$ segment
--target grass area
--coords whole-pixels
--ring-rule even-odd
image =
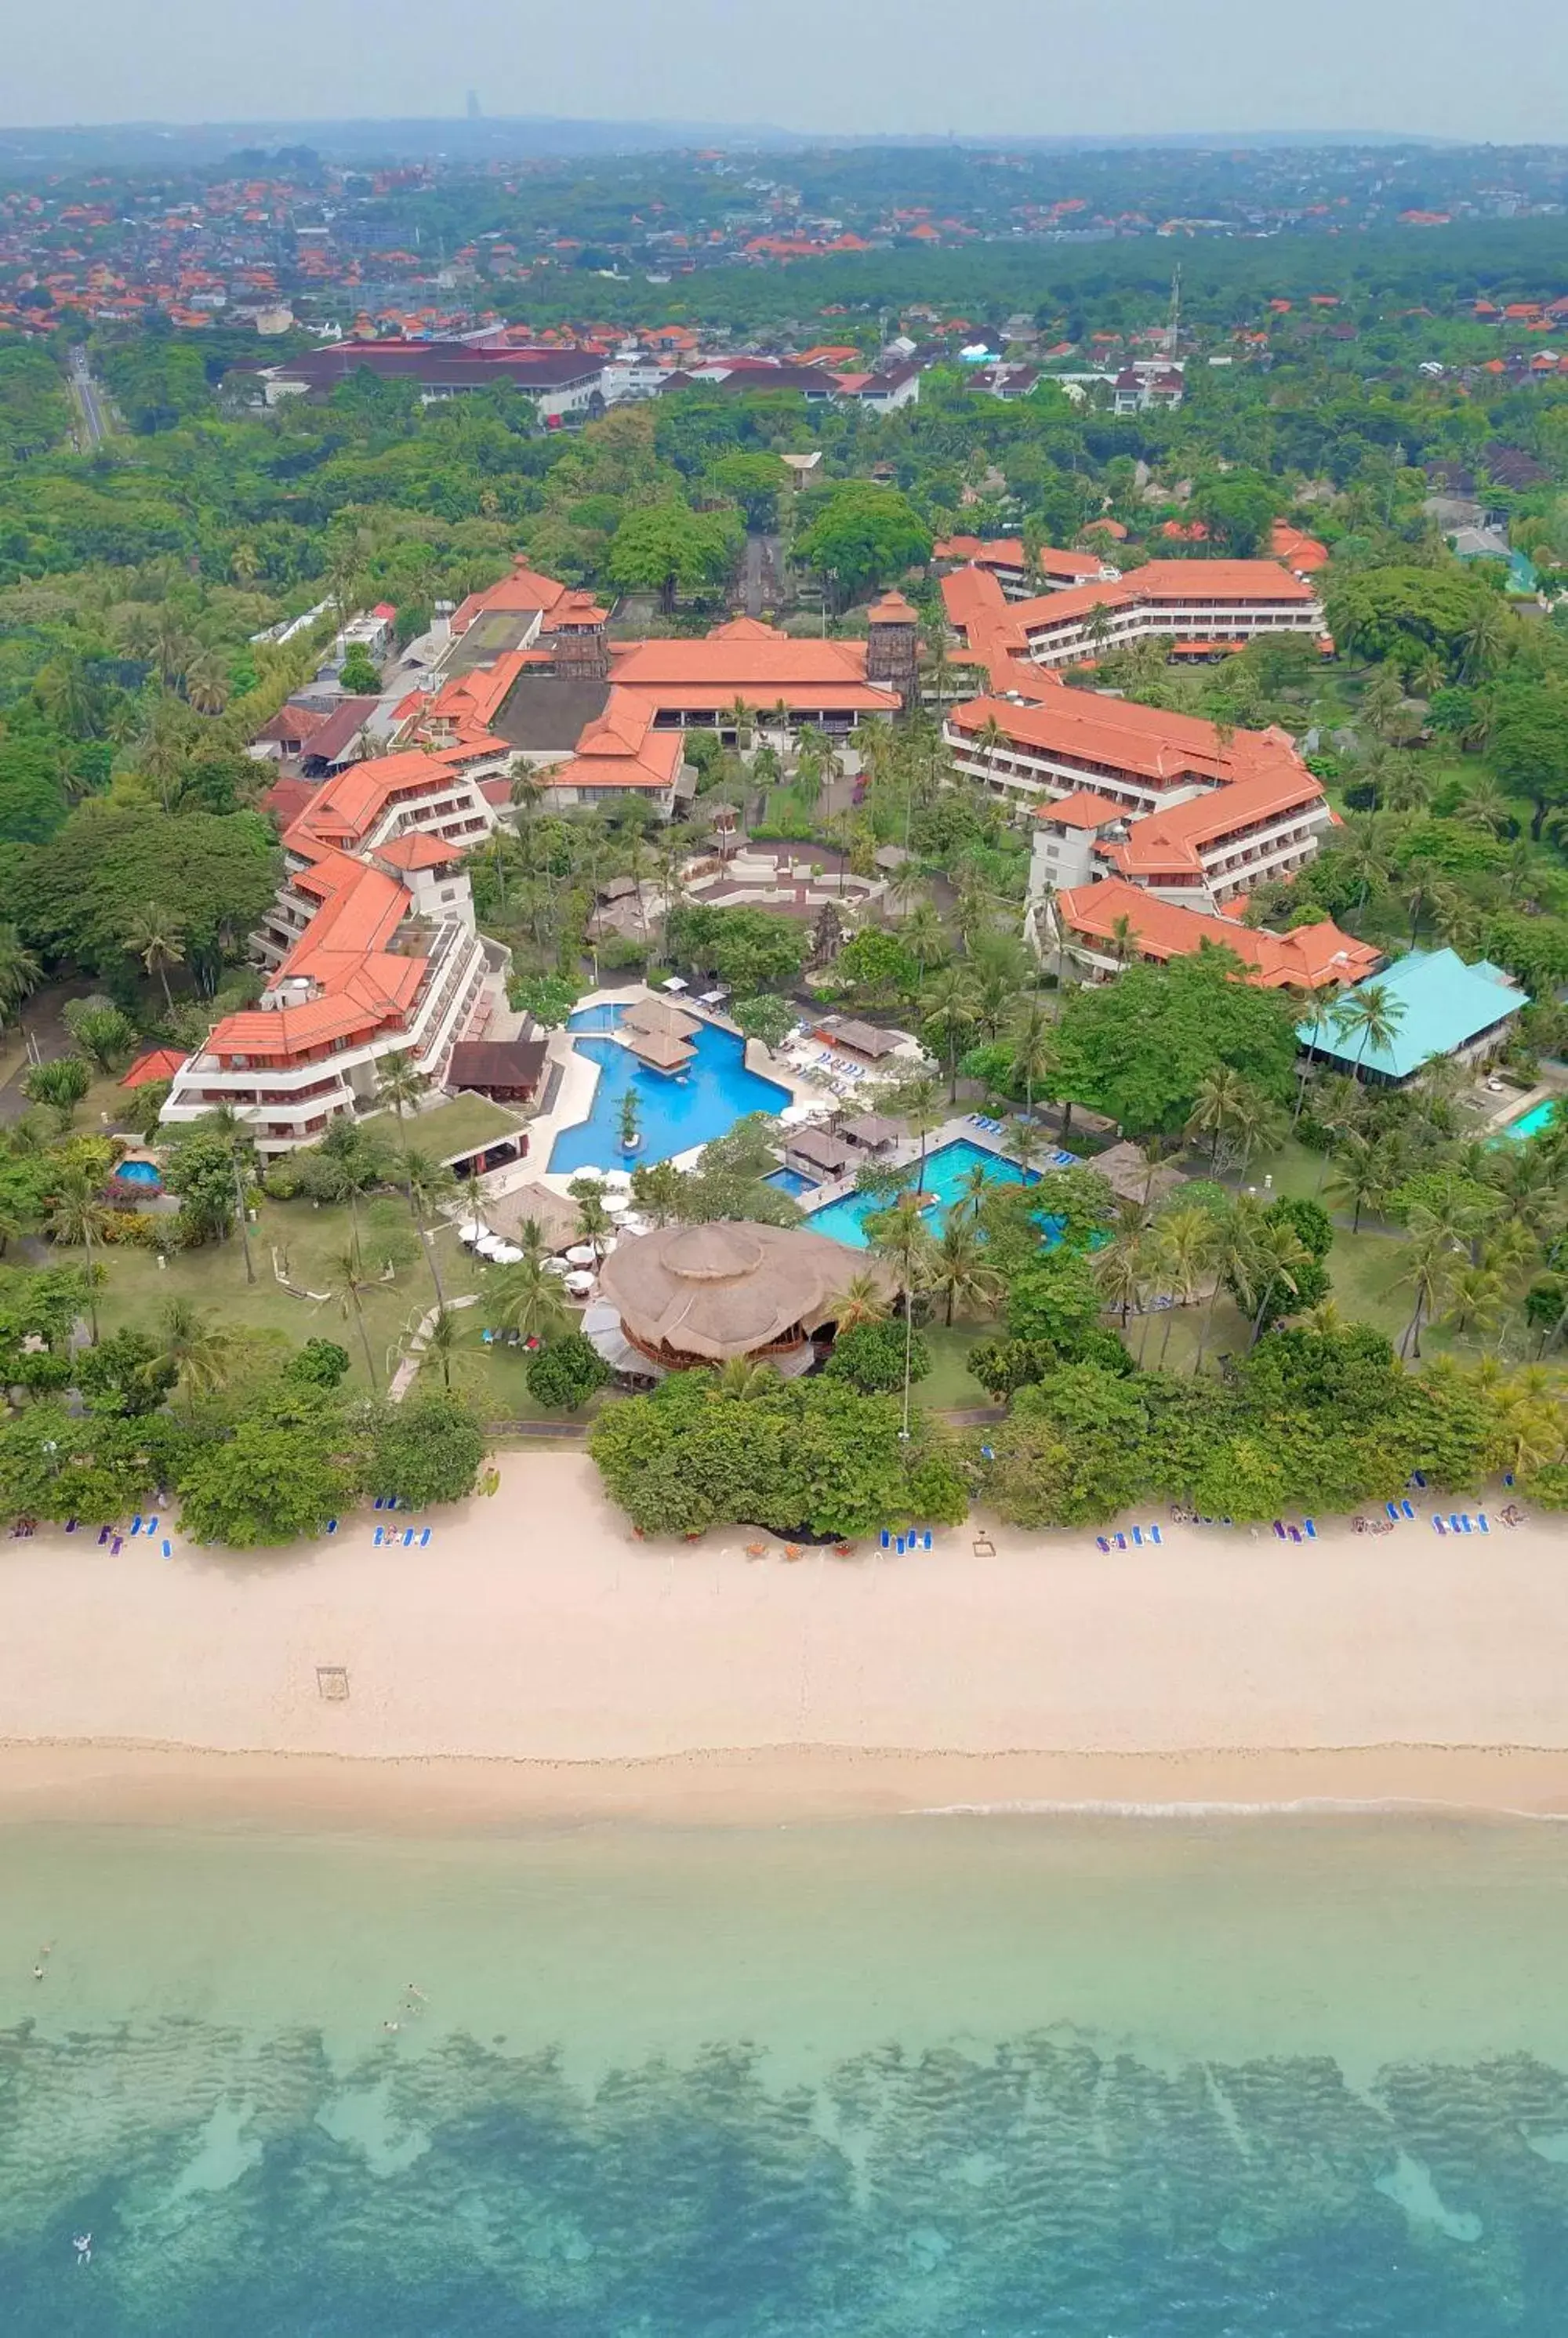
[[[544,1420],[584,1423],[614,1397],[610,1391],[599,1391],[577,1412],[565,1412],[540,1405],[528,1390],[526,1377],[529,1358],[526,1350],[497,1344],[486,1346],[482,1340],[484,1307],[482,1302],[465,1314],[466,1334],[453,1365],[453,1389],[473,1402],[486,1423],[498,1426],[510,1421]],[[423,1367],[421,1382],[440,1385],[439,1366],[431,1361]]]
[[[939,1321],[922,1327],[920,1334],[931,1354],[932,1369],[927,1377],[915,1385],[916,1400],[929,1410],[967,1410],[988,1404],[993,1400],[967,1370],[967,1355],[975,1345],[998,1336],[999,1325],[995,1317],[969,1321],[958,1321],[949,1328]]]
[[[349,1246],[350,1228],[347,1207],[264,1202],[249,1236],[257,1281],[248,1285],[239,1237],[178,1253],[162,1268],[152,1252],[116,1245],[103,1254],[108,1279],[99,1299],[100,1321],[105,1332],[128,1325],[151,1326],[164,1302],[178,1297],[212,1313],[230,1328],[281,1332],[296,1343],[317,1336],[335,1340],[349,1352],[353,1381],[363,1387],[368,1382],[363,1350],[352,1314],[346,1320],[336,1297],[318,1302],[295,1297],[275,1278],[273,1257],[287,1258],[290,1281],[311,1292],[328,1292],[336,1279],[336,1263]],[[413,1250],[413,1232],[398,1203],[381,1203],[390,1226],[402,1218],[408,1257],[387,1282],[377,1282],[361,1298],[366,1329],[378,1383],[386,1382],[388,1355],[396,1351],[407,1329],[435,1302],[430,1272]],[[437,1265],[450,1298],[474,1289],[477,1268],[447,1227],[436,1239]],[[82,1252],[61,1248],[51,1252],[58,1262],[80,1263]]]
[[[432,1157],[446,1162],[515,1135],[522,1125],[517,1115],[484,1096],[465,1093],[433,1108],[405,1116],[400,1141]],[[396,1115],[378,1112],[369,1122],[377,1133],[395,1144],[400,1140]]]

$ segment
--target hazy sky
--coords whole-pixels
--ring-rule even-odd
[[[12,0],[0,95],[5,124],[455,114],[473,86],[486,114],[760,122],[833,132],[1104,133],[1310,128],[1382,129],[1499,141],[1568,142],[1568,0]]]

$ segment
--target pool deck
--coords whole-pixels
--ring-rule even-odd
[[[1538,1084],[1524,1093],[1510,1090],[1505,1096],[1499,1099],[1498,1107],[1484,1124],[1480,1132],[1483,1136],[1491,1137],[1506,1135],[1517,1121],[1525,1118],[1543,1104],[1561,1100],[1562,1091],[1553,1085]]]
[[[966,1117],[956,1114],[927,1135],[924,1150],[927,1159],[945,1147],[962,1141],[1016,1167],[1000,1137]],[[854,1174],[815,1187],[809,1196],[798,1197],[808,1221],[814,1213],[836,1202],[853,1196],[858,1190]],[[921,1158],[921,1144],[916,1136],[900,1139],[887,1156],[875,1164],[879,1168],[894,1170],[917,1165]]]

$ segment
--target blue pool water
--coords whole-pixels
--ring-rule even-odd
[[[927,1154],[924,1184],[928,1201],[926,1213],[929,1218],[956,1199],[968,1173],[977,1164],[985,1164],[990,1182],[1014,1184],[1036,1182],[1035,1175],[966,1140],[957,1140]],[[809,1230],[854,1247],[867,1247],[864,1223],[867,1217],[887,1208],[888,1201],[874,1194],[851,1194],[809,1213]]]
[[[1557,1109],[1557,1099],[1547,1098],[1499,1132],[1500,1140],[1509,1142],[1524,1142],[1544,1132],[1553,1124]]]
[[[620,1102],[629,1087],[638,1095],[642,1142],[632,1158],[638,1165],[664,1160],[724,1135],[738,1119],[753,1113],[779,1114],[791,1100],[789,1090],[746,1069],[742,1039],[705,1023],[691,1036],[696,1054],[682,1074],[667,1076],[643,1065],[612,1038],[590,1035],[608,1033],[620,1019],[619,1007],[587,1009],[568,1018],[576,1048],[602,1066],[589,1119],[561,1133],[552,1146],[550,1171],[567,1174],[589,1165],[608,1169],[627,1164],[620,1142]]]
[[[119,1164],[114,1174],[119,1180],[124,1183],[142,1184],[150,1188],[162,1187],[162,1175],[155,1164],[145,1160],[126,1160]]]
[[[793,1196],[798,1197],[817,1190],[817,1182],[792,1169],[781,1167],[768,1177],[765,1182]]]

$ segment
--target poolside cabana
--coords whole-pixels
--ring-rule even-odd
[[[577,1203],[539,1183],[528,1182],[497,1196],[485,1198],[484,1217],[491,1231],[507,1242],[515,1242],[526,1223],[536,1223],[547,1249],[560,1254],[581,1239],[581,1217]]]
[[[878,1157],[886,1156],[904,1134],[901,1124],[884,1115],[871,1113],[860,1115],[846,1123],[839,1132],[843,1138],[860,1154]]]
[[[684,1067],[693,1059],[696,1051],[690,1041],[675,1036],[628,1027],[624,1021],[621,1027],[625,1045],[642,1062],[664,1074],[671,1074]]]
[[[600,1296],[616,1313],[613,1338],[585,1319],[585,1328],[602,1354],[622,1370],[628,1348],[657,1372],[717,1365],[740,1356],[769,1363],[788,1378],[808,1370],[818,1354],[818,1338],[835,1324],[841,1295],[855,1276],[870,1274],[891,1297],[897,1288],[897,1275],[887,1264],[819,1234],[747,1222],[718,1222],[666,1228],[622,1243],[600,1271]]]
[[[842,1176],[852,1166],[855,1157],[853,1149],[844,1139],[822,1128],[807,1125],[793,1128],[784,1141],[784,1161],[787,1167],[821,1181]]]
[[[652,997],[635,1001],[622,1008],[619,1026],[623,1033],[628,1031],[671,1038],[688,1038],[702,1027],[701,1018],[669,1001]]]
[[[896,1052],[903,1043],[905,1035],[854,1018],[831,1017],[815,1027],[815,1035],[835,1047],[843,1049],[871,1063],[875,1063]]]
[[[1133,1142],[1124,1140],[1088,1162],[1086,1165],[1107,1181],[1118,1199],[1156,1204],[1186,1181],[1180,1172],[1166,1164],[1151,1168],[1146,1152]]]

